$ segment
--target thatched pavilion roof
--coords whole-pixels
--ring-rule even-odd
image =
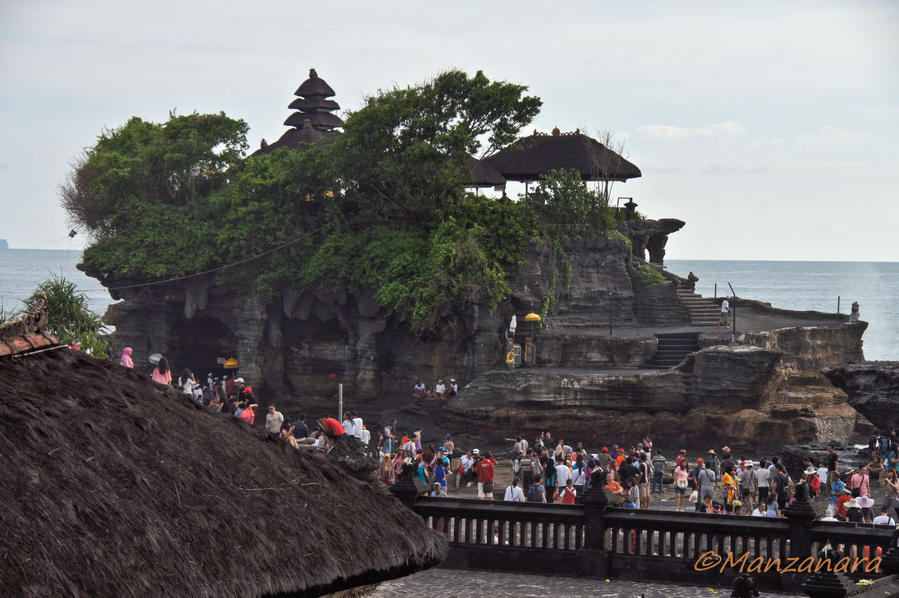
[[[252,156],[262,155],[273,151],[282,147],[294,148],[298,147],[300,143],[322,143],[326,139],[336,133],[319,130],[311,126],[311,122],[305,122],[303,128],[292,128],[287,131],[277,140],[270,144],[263,144],[257,151],[253,152]]]
[[[488,164],[473,157],[469,157],[466,161],[467,166],[471,172],[472,176],[472,181],[469,186],[478,188],[483,187],[494,187],[506,185],[507,181],[505,177]]]
[[[537,181],[541,176],[555,169],[578,170],[584,180],[608,180],[621,181],[642,176],[639,168],[621,156],[590,137],[579,132],[560,134],[556,128],[552,135],[536,134],[521,139],[506,148],[481,161],[492,167],[508,179],[519,181]]]
[[[0,488],[0,596],[244,596],[273,595],[310,596],[396,577],[439,562],[446,544],[391,495],[356,479],[323,456],[301,454],[290,448],[262,441],[261,427],[251,428],[229,416],[202,411],[180,393],[154,383],[141,373],[64,348],[32,356],[0,358],[0,384],[6,400],[0,401],[0,447],[5,461]]]

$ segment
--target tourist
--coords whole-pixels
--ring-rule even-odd
[[[294,434],[296,438],[301,439],[305,438],[309,435],[309,431],[307,426],[305,422],[305,415],[301,414],[297,421],[293,422],[292,425],[294,428]]]
[[[856,473],[851,476],[850,481],[850,488],[854,497],[867,496],[868,492],[870,479],[868,475],[866,466],[862,465],[858,469]]]
[[[350,411],[350,417],[352,418],[353,426],[353,435],[362,442],[364,434],[363,432],[364,428],[363,419],[357,415],[355,411]]]
[[[858,497],[858,502],[861,510],[862,518],[862,522],[867,523],[873,523],[873,516],[872,507],[874,507],[875,501],[869,496],[866,495]]]
[[[689,486],[688,478],[689,473],[686,459],[682,459],[680,463],[675,468],[673,476],[675,488],[674,487],[676,501],[675,508],[676,511],[684,511],[684,506],[686,492]]]
[[[650,501],[650,467],[648,461],[647,453],[641,452],[639,455],[639,460],[635,464],[638,469],[637,482],[639,497],[639,508],[648,510]]]
[[[896,522],[890,514],[890,510],[885,506],[880,509],[880,515],[879,515],[873,519],[873,525],[887,525],[891,527],[891,528],[895,528]]]
[[[172,376],[166,357],[161,357],[157,363],[156,367],[155,367],[151,376],[152,380],[160,384],[171,386]]]
[[[829,472],[838,471],[838,458],[836,454],[834,444],[831,443],[827,445],[827,468]]]
[[[255,421],[255,413],[254,409],[259,405],[252,402],[252,404],[245,404],[241,412],[238,416],[240,420],[241,419],[247,422],[251,426],[253,426]]]
[[[772,518],[780,518],[781,516],[780,505],[776,498],[776,495],[770,495],[767,504],[767,508],[765,513],[765,517]]]
[[[712,514],[714,513],[714,507],[713,496],[709,495],[705,495],[698,503],[697,507],[697,511],[701,513]]]
[[[120,360],[120,365],[129,368],[133,368],[134,364],[131,356],[133,351],[131,347],[125,347],[122,352]]]
[[[446,387],[444,383],[443,379],[439,379],[432,393],[429,395],[434,398],[443,398],[446,393]]]
[[[790,489],[789,478],[782,463],[779,462],[775,464],[774,476],[768,480],[771,487],[771,492],[776,493],[776,498],[779,505],[784,506],[788,504],[790,497]]]
[[[871,480],[879,480],[884,471],[884,467],[882,459],[877,455],[875,454],[872,459],[872,460],[867,466],[868,472]]]
[[[389,424],[384,426],[382,433],[383,435],[383,444],[382,449],[385,454],[393,454],[394,450],[393,444],[395,440],[394,431],[395,421],[393,427]]]
[[[297,440],[294,435],[294,430],[293,426],[288,423],[290,422],[284,422],[282,424],[279,436],[282,441],[286,442],[295,449],[299,450],[299,446]]]
[[[194,375],[189,369],[185,368],[179,376],[178,379],[178,386],[182,391],[185,394],[191,397],[195,397],[195,390],[199,385],[196,380]]]
[[[744,460],[738,473],[739,478],[738,481],[740,489],[740,497],[744,507],[745,512],[751,512],[753,508],[754,497],[757,492],[757,475],[753,468],[753,463],[748,460]]]
[[[513,478],[511,484],[506,489],[504,497],[504,501],[517,502],[525,502],[525,494],[519,486],[519,478]]]
[[[542,483],[545,488],[546,502],[550,503],[554,503],[557,485],[557,469],[552,459],[548,456],[544,456],[542,480]]]
[[[621,506],[624,508],[637,509],[640,499],[640,492],[638,488],[636,479],[632,478],[626,482],[625,502]]]
[[[428,477],[428,473],[426,464],[423,459],[419,458],[415,460],[416,470],[417,476],[420,481],[427,486],[431,484],[430,483]]]
[[[847,488],[844,488],[843,493],[837,498],[834,513],[835,516],[842,520],[845,520],[847,515],[846,511],[848,502],[854,498],[851,495],[851,490]]]
[[[887,455],[886,466],[891,468],[895,470],[899,473],[899,451],[896,444],[890,443],[890,449]]]
[[[724,471],[722,478],[721,486],[724,497],[726,503],[730,503],[736,499],[738,486],[733,471],[733,465],[732,461],[722,467]]]
[[[448,469],[448,463],[446,459],[442,454],[442,448],[438,453],[438,457],[433,468],[434,481],[442,487],[445,495],[447,487],[447,475],[452,474]]]
[[[476,465],[478,484],[478,498],[482,500],[486,499],[493,500],[493,490],[495,471],[495,460],[490,452],[487,452],[484,458],[480,459]]]
[[[809,487],[811,496],[814,498],[814,502],[816,503],[820,494],[820,483],[817,471],[814,466],[810,466],[804,471],[805,480]]]
[[[452,469],[452,461],[454,457],[455,449],[455,444],[451,437],[451,434],[446,434],[443,442],[441,446],[445,454],[449,461],[449,468]]]
[[[700,498],[704,501],[707,496],[712,497],[714,496],[717,479],[716,473],[708,462],[703,463],[703,468],[699,473],[698,477]],[[713,450],[709,452],[713,454]]]
[[[760,498],[757,507],[752,511],[751,516],[758,517],[765,517],[767,510],[767,498]]]
[[[529,502],[547,503],[545,486],[541,483],[537,483],[535,482],[530,485],[527,496]]]
[[[759,468],[756,472],[758,495],[760,501],[767,499],[770,488],[769,484],[770,472],[768,460],[767,458],[762,458],[759,464]]]
[[[719,329],[722,325],[726,328],[729,328],[729,324],[728,320],[729,314],[729,302],[727,298],[723,298],[720,308],[720,318],[718,324]]]
[[[885,496],[883,506],[888,512],[898,512],[894,510],[899,506],[899,474],[891,467],[881,481],[881,486],[885,488]]]
[[[346,411],[343,415],[342,425],[346,434],[353,436],[355,436],[354,427],[354,423],[349,411]]]
[[[850,497],[844,504],[844,513],[845,520],[854,523],[862,523],[863,517],[860,503],[858,498],[854,497]]]
[[[265,422],[266,438],[273,441],[277,440],[283,423],[284,423],[284,417],[282,413],[276,410],[275,405],[268,405],[268,411]]]
[[[586,468],[583,455],[579,453],[572,471],[571,483],[577,494],[577,496],[582,496],[588,480],[589,479]]]
[[[613,471],[607,475],[607,482],[604,487],[607,490],[611,493],[615,505],[620,505],[626,500],[628,493],[616,479],[617,474]]]
[[[442,498],[446,498],[447,496],[446,488],[438,483],[433,483],[432,490],[429,496],[433,497]]]
[[[555,496],[560,497],[561,489],[565,487],[572,476],[572,471],[565,463],[562,457],[556,457],[555,462],[556,477],[555,480]]]
[[[379,462],[378,475],[379,480],[387,486],[391,486],[395,481],[394,469],[391,462],[391,456],[389,453],[385,453]]]
[[[566,484],[561,490],[561,503],[571,505],[575,504],[577,493],[573,485],[573,481],[570,477],[566,483]]]
[[[458,392],[458,384],[454,378],[450,378],[450,384],[447,390],[447,395],[450,396],[456,395]]]
[[[473,451],[474,450],[470,449],[460,457],[459,465],[457,469],[455,488],[459,490],[460,484],[464,483],[465,487],[470,487],[471,483],[471,468],[474,462]]]
[[[416,398],[421,398],[425,397],[427,393],[425,384],[419,379],[416,383],[413,388],[413,396]]]
[[[656,493],[663,493],[664,491],[663,479],[664,475],[664,470],[667,464],[666,460],[662,454],[659,452],[654,456],[652,458],[652,471],[653,469],[652,479],[651,492]]]
[[[732,514],[735,516],[739,516],[743,515],[743,507],[744,509],[743,503],[739,500],[734,500],[730,505],[733,509]]]

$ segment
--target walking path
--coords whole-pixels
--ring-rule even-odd
[[[371,598],[423,596],[430,598],[456,598],[489,596],[493,598],[545,598],[549,596],[563,596],[567,598],[718,598],[731,595],[731,587],[688,586],[682,585],[618,580],[587,579],[555,576],[530,575],[468,570],[432,569],[381,584]],[[765,592],[759,596],[771,598],[800,598],[803,594],[785,594]]]

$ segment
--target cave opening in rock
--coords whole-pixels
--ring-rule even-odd
[[[237,346],[237,338],[230,328],[219,319],[207,317],[202,317],[189,320],[180,320],[172,329],[169,360],[175,376],[185,368],[189,368],[201,383],[205,382],[205,376],[210,371],[216,376],[235,373],[231,370],[224,370],[223,364],[217,363],[218,358],[238,357]]]

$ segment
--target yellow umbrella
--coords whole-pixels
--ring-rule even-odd
[[[235,358],[232,357],[227,359],[223,365],[224,369],[237,369],[239,366],[239,361]]]
[[[539,314],[531,312],[524,317],[524,321],[532,323],[532,332],[531,337],[533,341],[535,329],[535,323],[542,320]]]

